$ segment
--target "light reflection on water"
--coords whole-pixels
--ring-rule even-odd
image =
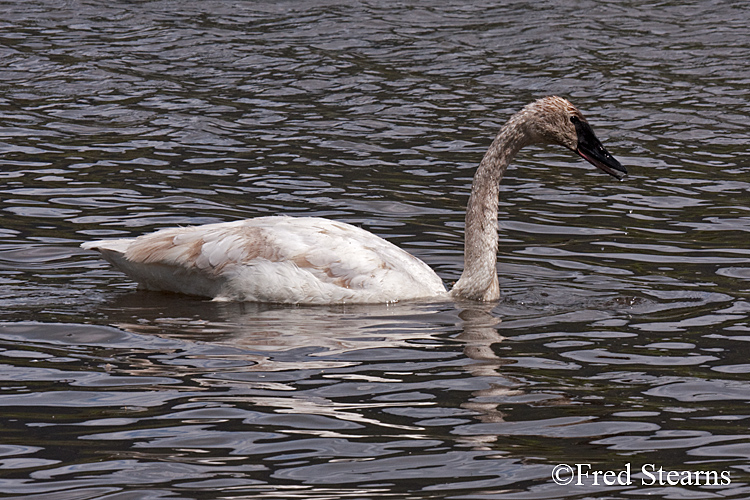
[[[13,498],[83,499],[96,498],[624,498],[747,497],[748,415],[749,216],[747,202],[747,7],[716,2],[643,4],[623,2],[552,5],[485,2],[418,4],[279,2],[273,4],[210,2],[64,3],[34,1],[1,3],[6,14],[0,24],[0,306],[0,493]],[[138,292],[129,280],[77,246],[82,240],[140,234],[160,227],[217,222],[270,214],[317,215],[353,223],[386,237],[426,261],[450,284],[461,272],[463,213],[473,170],[502,121],[532,98],[554,93],[569,96],[584,112],[610,151],[630,169],[631,176],[619,184],[557,148],[530,148],[519,156],[501,185],[499,274],[503,299],[495,306],[440,303],[308,308],[213,303],[193,298]],[[668,470],[731,471],[731,486],[556,486],[550,472],[560,464],[591,463],[595,471],[654,464]]]

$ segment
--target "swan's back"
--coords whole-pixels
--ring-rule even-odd
[[[439,277],[423,262],[385,240],[352,225],[315,217],[297,218],[278,216],[191,227],[167,229],[133,239],[108,240],[84,243],[83,248],[97,250],[112,264],[136,280],[143,288],[211,297],[220,300],[230,300],[306,304],[352,303],[378,303],[444,296],[446,291]]]

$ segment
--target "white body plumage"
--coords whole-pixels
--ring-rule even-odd
[[[293,218],[282,215],[191,227],[166,229],[131,239],[106,240],[83,243],[82,248],[99,251],[110,263],[135,279],[145,289],[177,292],[223,300],[304,304],[356,303],[379,303],[418,299],[447,297],[447,293],[442,281],[425,263],[389,242],[362,229],[345,223],[314,217]]]

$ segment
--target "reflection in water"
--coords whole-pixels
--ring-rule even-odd
[[[453,478],[445,488],[456,491],[484,491],[532,480],[534,496],[548,489],[549,463],[569,461],[570,449],[560,447],[560,440],[589,440],[587,461],[619,464],[618,451],[635,436],[657,439],[675,433],[657,422],[664,413],[658,409],[665,394],[681,401],[709,389],[718,396],[701,402],[735,399],[742,385],[699,382],[638,372],[654,363],[653,357],[608,353],[594,346],[611,338],[605,328],[580,337],[551,333],[521,340],[497,318],[503,303],[493,308],[476,304],[409,304],[324,308],[278,307],[265,305],[213,303],[177,296],[138,292],[122,294],[99,309],[119,325],[120,329],[78,325],[57,326],[38,323],[4,323],[0,329],[7,369],[3,379],[39,385],[33,394],[20,385],[8,387],[0,402],[12,419],[22,417],[21,408],[39,405],[67,414],[67,422],[39,415],[25,424],[43,431],[39,438],[78,425],[79,457],[86,463],[101,448],[87,443],[125,443],[125,462],[102,464],[98,470],[114,471],[88,480],[91,490],[118,479],[120,469],[137,473],[149,486],[159,484],[141,465],[164,460],[183,466],[183,474],[174,476],[172,489],[191,478],[201,492],[230,473],[237,478],[230,489],[247,493],[282,480],[305,486],[306,498],[324,494],[317,486],[354,485],[380,479],[409,485],[417,473],[424,478]],[[683,356],[692,343],[658,342],[640,348],[661,353],[660,366],[699,366],[718,361],[718,356]],[[702,419],[703,439],[675,441],[670,453],[736,445],[747,437],[709,431],[715,423],[733,421]],[[18,495],[45,491],[43,484],[5,480],[2,485]],[[43,463],[52,478],[66,473],[54,463]],[[11,457],[42,452],[16,448],[6,449]],[[609,410],[595,403],[601,399],[620,402]],[[33,359],[42,366],[33,371],[21,366]],[[601,363],[618,367],[616,372],[600,371]],[[530,448],[545,459],[525,459]],[[722,408],[695,410],[708,417]],[[691,410],[671,408],[676,416]],[[22,356],[8,347],[23,346]],[[639,367],[634,371],[621,371],[630,364]],[[549,354],[560,350],[561,359]]]
[[[488,380],[489,387],[474,391],[471,397],[460,406],[475,413],[474,418],[482,422],[503,422],[505,414],[497,409],[500,401],[520,396],[524,392],[519,388],[523,385],[519,380],[503,375],[501,370],[504,364],[509,363],[496,354],[494,349],[503,339],[496,328],[502,320],[492,315],[492,306],[468,302],[459,305],[466,308],[459,313],[459,317],[463,322],[463,331],[455,337],[465,343],[464,352],[468,360],[473,360],[477,362],[468,364],[463,368],[472,376]],[[494,434],[480,434],[466,436],[459,440],[479,449],[491,449],[480,447],[485,443],[491,443],[497,440],[498,436]]]

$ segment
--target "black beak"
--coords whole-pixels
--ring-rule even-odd
[[[595,135],[589,124],[575,116],[572,120],[576,129],[578,141],[578,145],[576,152],[584,159],[593,165],[621,181],[627,174],[627,169],[618,162],[604,147]]]

